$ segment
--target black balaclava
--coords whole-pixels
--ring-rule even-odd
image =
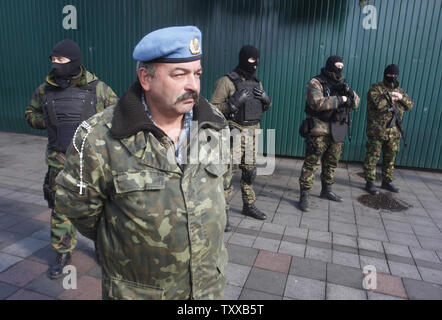
[[[247,77],[245,78],[252,78],[256,70],[255,70],[254,66],[258,66],[259,53],[258,49],[253,46],[249,45],[244,45],[241,49],[239,53],[239,63],[236,69],[240,69],[241,73]],[[253,63],[248,62],[249,57],[250,58],[254,58],[256,61]]]
[[[388,77],[387,74],[399,75],[399,69],[398,65],[394,64],[391,64],[387,66],[384,71],[384,79],[387,83],[396,84],[397,80],[396,77]]]
[[[65,57],[70,59],[71,61],[67,63],[63,64],[57,63],[52,63],[52,71],[54,75],[55,81],[61,86],[65,88],[69,85],[69,79],[79,74],[81,70],[81,60],[82,56],[81,51],[78,45],[73,41],[69,39],[65,39],[56,44],[51,53],[50,56]]]
[[[336,67],[335,64],[337,62],[342,62],[343,64],[343,58],[339,56],[331,56],[327,59],[325,69],[330,72],[336,74],[336,76],[340,77],[342,74],[342,69]]]

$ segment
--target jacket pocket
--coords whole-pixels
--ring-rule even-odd
[[[126,172],[118,173],[113,177],[115,189],[117,194],[132,192],[136,191],[153,190],[160,190],[165,188],[165,175],[163,172],[144,170],[136,172]]]
[[[111,277],[109,278],[105,278],[105,282],[106,284],[104,290],[106,290],[108,299],[123,300],[164,300],[164,290],[160,288],[155,287],[130,281],[118,279]]]

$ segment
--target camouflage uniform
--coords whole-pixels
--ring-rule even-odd
[[[260,123],[248,126],[243,126],[230,119],[229,124],[231,130],[237,129],[242,134],[241,141],[241,148],[236,150],[232,148],[233,166],[233,170],[237,170],[239,168],[242,172],[240,183],[243,203],[252,204],[256,201],[256,196],[252,184],[248,183],[244,176],[249,172],[252,172],[256,167],[256,160],[255,153],[258,141],[254,134],[256,129],[260,129]],[[234,94],[236,90],[234,83],[226,76],[224,76],[215,83],[213,94],[210,101],[213,104],[223,113],[226,118],[229,118],[229,107],[227,101],[228,97]],[[226,199],[227,199],[234,189],[232,184],[226,192]],[[260,82],[260,86],[262,89],[262,85]],[[252,156],[248,156],[249,153]]]
[[[223,297],[225,282],[224,272],[227,262],[227,251],[224,244],[223,233],[226,221],[224,190],[231,163],[220,163],[208,156],[205,164],[185,164],[182,170],[179,165],[170,161],[167,156],[174,153],[174,142],[148,118],[140,100],[142,89],[138,81],[123,96],[117,105],[87,120],[92,129],[85,142],[82,175],[80,178],[80,157],[72,145],[67,153],[65,169],[57,176],[56,211],[67,216],[83,235],[96,241],[102,265],[102,289],[104,299],[219,299]],[[215,136],[223,130],[229,130],[227,122],[220,112],[202,98],[193,108],[193,120],[203,125],[211,136]],[[82,129],[75,139],[77,146],[81,144],[87,132]],[[78,185],[81,178],[86,185],[85,194],[80,195]],[[191,134],[191,139],[199,137]],[[190,145],[198,145],[191,140]]]
[[[396,156],[400,149],[400,143],[401,133],[396,125],[391,128],[387,128],[392,118],[392,112],[388,111],[389,107],[386,98],[382,95],[386,90],[391,97],[392,91],[402,94],[403,98],[394,104],[399,113],[399,116],[402,121],[405,111],[411,110],[413,106],[413,102],[401,87],[396,87],[392,84],[383,81],[373,84],[367,94],[367,129],[366,131],[368,139],[366,145],[366,155],[363,167],[366,181],[374,181],[376,177],[376,166],[380,157],[381,149],[383,154],[382,169],[382,173],[383,181],[389,183],[393,181],[394,164]]]
[[[59,253],[64,253],[72,251],[75,247],[77,242],[76,237],[76,232],[70,221],[63,215],[58,215],[52,210],[51,215],[51,242],[55,251]],[[92,73],[81,67],[82,72],[72,80],[72,86],[85,86],[94,81],[98,81],[96,88],[96,111],[100,112],[106,107],[117,103],[118,98],[111,88],[101,81]],[[25,117],[30,126],[36,129],[46,129],[47,126],[43,117],[43,104],[45,91],[48,86],[58,86],[54,81],[50,73],[46,78],[46,82],[40,85],[34,92],[30,103],[25,112]],[[47,196],[45,191],[45,197],[48,202],[50,208],[53,209],[53,199],[56,189],[55,179],[58,174],[63,168],[65,161],[65,154],[51,150],[47,147],[46,154],[46,162],[48,166],[48,170],[45,181],[44,188],[51,195]]]
[[[313,116],[313,127],[310,132],[309,142],[313,147],[307,146],[305,160],[302,169],[300,179],[299,179],[301,190],[308,190],[312,188],[315,173],[321,160],[322,165],[321,179],[326,185],[330,185],[334,183],[334,172],[339,162],[343,147],[343,143],[335,143],[331,137],[330,132],[330,123],[321,120]],[[319,112],[325,111],[336,110],[339,105],[339,100],[337,96],[324,96],[323,91],[323,87],[320,82],[316,78],[312,78],[307,85],[306,94],[306,100],[310,107]],[[354,91],[354,104],[351,108],[354,110],[358,108],[360,101],[359,97]]]

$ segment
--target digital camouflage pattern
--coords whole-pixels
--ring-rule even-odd
[[[249,126],[243,126],[237,123],[232,120],[228,120],[231,129],[238,129],[243,135],[247,135],[244,130],[248,129],[252,130],[248,134],[249,136],[253,136],[253,142],[252,149],[253,159],[251,159],[250,163],[246,163],[245,159],[246,153],[246,146],[245,139],[241,139],[241,147],[236,150],[232,149],[232,155],[234,159],[241,159],[241,164],[236,165],[234,160],[233,170],[241,169],[242,173],[240,183],[243,202],[245,204],[252,204],[257,200],[253,189],[253,185],[246,182],[244,178],[244,171],[253,171],[256,166],[255,152],[256,144],[258,143],[253,134],[255,129],[260,129],[260,123]],[[227,101],[229,97],[233,95],[236,91],[235,85],[226,75],[216,81],[210,102],[220,110],[227,119],[229,119],[229,107]],[[234,189],[233,184],[226,192],[226,199],[228,199],[229,195],[233,193]],[[259,84],[261,89],[263,88],[261,81]]]
[[[405,92],[401,87],[381,81],[373,84],[367,94],[367,134],[368,140],[366,144],[366,155],[364,163],[364,170],[366,181],[374,181],[376,173],[376,166],[379,160],[381,149],[383,153],[382,169],[383,181],[390,182],[394,180],[394,174],[393,176],[395,158],[400,149],[400,142],[401,134],[396,124],[393,128],[388,128],[390,122],[392,118],[392,112],[388,110],[389,108],[387,100],[383,94],[386,90],[391,97],[392,92],[397,92],[403,95],[401,100],[393,102],[399,114],[400,120],[403,120],[404,112],[413,109],[413,101]]]
[[[338,165],[342,152],[343,143],[334,143],[330,135],[325,135],[323,136],[312,137],[312,141],[315,145],[320,155],[307,151],[303,166],[301,171],[301,175],[299,180],[301,189],[304,190],[312,189],[315,173],[322,161],[321,179],[325,184],[330,185],[334,183],[334,172]]]
[[[72,251],[75,247],[77,242],[76,237],[76,231],[66,216],[55,214],[52,210],[51,215],[51,242],[55,251],[59,253],[64,253]],[[101,112],[105,108],[118,102],[118,98],[111,88],[97,78],[94,74],[86,70],[82,65],[80,74],[72,80],[72,86],[84,86],[94,81],[98,81],[96,88],[96,93],[97,99],[96,108],[97,112]],[[34,92],[30,103],[25,112],[25,117],[29,125],[35,129],[46,129],[46,125],[43,116],[43,105],[45,90],[47,86],[58,86],[54,81],[50,73],[46,76],[45,83],[41,84]],[[48,166],[48,171],[50,184],[47,186],[54,195],[56,190],[55,177],[63,168],[65,161],[65,155],[60,152],[52,151],[46,148],[46,162]]]
[[[339,104],[339,100],[337,96],[324,96],[323,87],[319,80],[312,78],[307,85],[305,98],[310,107],[316,111],[325,111],[336,110]],[[330,124],[321,120],[317,118],[313,118],[314,120],[314,126],[311,130],[310,134],[313,136],[317,136],[326,135],[330,134]],[[359,107],[360,99],[356,92],[354,92],[354,98],[355,102],[353,106],[352,105],[352,110],[355,110]]]
[[[85,194],[80,195],[78,185],[80,181],[80,157],[72,146],[68,149],[65,169],[57,176],[56,213],[67,215],[82,234],[91,239],[96,240],[102,266],[102,289],[104,299],[222,299],[225,285],[224,269],[227,263],[227,252],[223,239],[226,222],[224,191],[230,182],[225,178],[231,175],[230,163],[219,163],[209,155],[205,157],[206,163],[186,164],[183,170],[175,163],[169,161],[167,156],[174,153],[174,144],[167,135],[160,138],[145,128],[126,138],[114,139],[110,134],[115,106],[87,120],[92,129],[85,142],[83,165],[83,181],[86,185]],[[205,128],[213,137],[222,130],[228,130],[228,123],[219,111],[207,104],[210,108],[209,112],[220,121],[205,123]],[[87,131],[81,128],[75,140],[79,146],[85,137]],[[194,115],[194,121],[200,121]],[[191,135],[191,139],[198,138]]]

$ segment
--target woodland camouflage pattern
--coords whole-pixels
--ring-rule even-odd
[[[391,98],[392,92],[399,92],[403,97],[400,101],[393,102],[399,114],[400,120],[403,120],[404,112],[413,109],[413,101],[405,92],[402,88],[398,87],[394,88],[393,85],[383,81],[373,84],[367,94],[367,134],[368,140],[366,144],[366,155],[364,163],[364,170],[366,181],[374,181],[376,174],[376,166],[380,158],[381,148],[383,152],[383,162],[382,169],[383,181],[390,182],[394,179],[393,175],[395,158],[400,149],[400,143],[401,133],[396,125],[391,128],[387,128],[392,118],[392,112],[388,111],[389,107],[386,99],[383,95],[383,91],[387,91]]]
[[[76,237],[76,231],[69,220],[63,215],[58,215],[51,211],[51,242],[55,251],[59,253],[64,253],[72,251],[75,247],[77,242]],[[117,103],[118,98],[111,88],[101,81],[92,73],[86,70],[81,66],[82,73],[71,81],[73,86],[84,86],[93,81],[98,81],[96,88],[96,93],[97,99],[96,108],[97,112],[101,112],[104,108]],[[45,83],[41,84],[34,92],[30,103],[25,112],[25,117],[30,126],[36,129],[46,129],[46,125],[43,116],[43,105],[45,90],[46,86],[57,86],[50,74],[46,76]],[[46,148],[46,162],[49,168],[48,172],[49,176],[49,183],[48,187],[51,193],[55,194],[56,190],[55,178],[63,168],[66,158],[64,153],[53,151]]]
[[[151,131],[141,130],[127,138],[115,139],[109,136],[115,107],[111,107],[89,119],[92,131],[85,141],[83,179],[86,184],[86,194],[79,195],[79,155],[71,146],[68,150],[66,166],[57,178],[56,211],[67,215],[80,232],[89,238],[97,241],[102,268],[103,299],[222,299],[226,280],[223,273],[227,263],[227,253],[223,239],[226,222],[224,191],[230,182],[225,178],[231,175],[230,163],[218,163],[209,156],[206,164],[186,164],[182,172],[178,164],[169,162],[167,155],[174,143],[165,135],[159,140]],[[227,122],[220,112],[210,105],[210,111],[221,121],[217,123],[205,123],[205,129],[213,135],[229,128]],[[80,145],[87,131],[82,129],[76,137],[76,143]]]

